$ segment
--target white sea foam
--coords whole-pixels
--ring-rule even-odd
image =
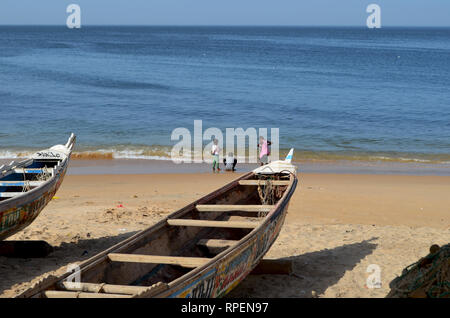
[[[146,146],[142,148],[134,147],[118,147],[91,149],[86,148],[74,151],[72,158],[80,160],[111,159],[128,159],[151,160],[162,160],[171,161],[172,159],[170,146]],[[374,161],[397,162],[429,164],[450,164],[447,155],[426,155],[431,159],[418,158],[413,155],[410,157],[405,156],[373,155],[362,156],[362,155],[353,156],[349,154],[337,157],[334,153],[308,152],[297,151],[294,160],[298,162],[311,160],[314,161],[319,161],[323,160],[328,161],[339,161],[343,160],[348,161]],[[0,159],[9,159],[26,158],[32,155],[37,149],[26,149],[12,150],[4,149],[0,151]],[[180,160],[194,162],[194,154],[185,154]],[[213,158],[206,151],[203,156],[204,162],[211,163]],[[236,157],[239,163],[249,162],[249,158],[241,155]],[[280,151],[280,158],[283,158],[283,151]],[[221,156],[220,158],[221,162],[225,156]]]

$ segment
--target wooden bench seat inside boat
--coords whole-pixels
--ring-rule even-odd
[[[166,222],[172,226],[182,226],[203,227],[226,228],[237,228],[252,229],[257,227],[260,223],[256,221],[217,221],[203,220],[181,219],[170,219]]]
[[[196,205],[196,207],[197,211],[202,212],[223,212],[233,211],[256,212],[268,212],[275,206],[273,205],[231,205],[212,204],[208,205]]]
[[[139,293],[144,291],[148,289],[148,287],[142,286],[119,285],[105,284],[81,283],[69,282],[65,281],[60,283],[58,287],[67,291],[93,292],[98,293],[122,294],[131,295]]]
[[[25,187],[23,186],[37,187],[46,181],[0,181],[0,186],[5,187]]]
[[[0,193],[0,198],[9,198],[14,197],[25,193],[23,192],[4,192]]]
[[[168,284],[160,282],[156,283],[151,286],[134,286],[126,285],[102,284],[71,282],[64,281],[57,284],[57,287],[61,290],[51,290],[44,292],[44,296],[48,298],[131,298],[129,297],[147,298],[147,297],[168,289]]]
[[[239,185],[251,185],[255,186],[260,185],[266,185],[269,183],[265,180],[240,180],[239,183]],[[290,181],[284,180],[274,180],[270,182],[272,185],[279,186],[285,186],[290,184]]]
[[[83,292],[58,291],[57,291],[50,290],[44,292],[45,297],[50,298],[131,298],[132,296],[133,295],[121,294],[97,293]]]
[[[38,168],[18,168],[14,169],[15,174],[16,173],[23,174],[23,173],[28,174],[36,174],[43,173],[44,171],[44,169]],[[51,169],[46,170],[49,172],[50,172],[53,170]]]
[[[128,254],[111,253],[107,255],[109,259],[114,262],[124,262],[139,263],[160,264],[177,265],[183,267],[191,268],[195,268],[203,265],[207,263],[211,259],[207,258],[191,257],[169,256],[146,255]]]

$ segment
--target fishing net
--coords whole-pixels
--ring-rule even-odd
[[[430,247],[430,253],[426,257],[422,258],[417,262],[410,265],[403,270],[402,275],[394,279],[390,284],[391,292],[385,297],[400,298],[450,298],[450,243],[441,247],[434,245]]]
[[[51,172],[46,166],[44,167],[43,167],[40,173],[36,175],[36,180],[40,181],[44,181],[48,180],[51,176]]]
[[[276,201],[281,198],[284,192],[285,187],[279,186],[275,186],[273,183],[274,180],[272,176],[267,176],[261,175],[257,177],[259,181],[258,184],[258,192],[262,205],[272,205],[276,204]],[[258,217],[265,217],[268,212],[266,211],[258,211]]]

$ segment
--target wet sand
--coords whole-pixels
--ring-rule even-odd
[[[337,174],[304,173],[300,175],[300,183],[291,201],[286,222],[279,237],[267,255],[268,258],[291,259],[294,263],[294,276],[270,275],[252,275],[239,285],[230,295],[236,297],[383,297],[389,292],[388,283],[401,273],[402,269],[428,253],[428,248],[433,244],[444,244],[450,242],[450,177],[440,176]],[[44,259],[17,259],[0,257],[0,297],[11,297],[28,287],[40,277],[51,272],[64,273],[67,265],[84,260],[156,222],[161,218],[238,177],[239,173],[178,173],[174,174],[154,174],[68,175],[54,199],[28,228],[13,236],[8,240],[44,240],[55,247],[55,251]],[[377,264],[381,270],[381,288],[367,288],[366,281],[370,274],[365,272],[370,264]]]
[[[343,160],[339,161],[315,160],[302,160],[304,161],[293,163],[298,166],[298,171],[305,173],[324,173],[353,174],[377,174],[408,175],[425,175],[450,176],[450,163],[433,164],[429,163],[411,162],[365,161],[349,161]],[[99,160],[72,160],[68,173],[80,175],[91,174],[142,174],[165,173],[204,173],[210,171],[212,164],[204,163],[177,164],[169,160],[120,159],[108,160],[101,159]],[[237,168],[237,172],[244,172],[249,171],[255,168],[255,163],[244,163],[238,162]]]

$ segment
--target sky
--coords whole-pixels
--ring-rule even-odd
[[[69,0],[0,0],[0,25],[65,25],[68,14],[65,10],[69,4],[78,4],[81,8],[81,25],[277,25],[320,26],[366,26],[366,20],[369,15],[366,11],[367,6],[372,3],[377,4],[381,7],[381,20],[382,26],[450,26],[450,0],[265,0]]]

